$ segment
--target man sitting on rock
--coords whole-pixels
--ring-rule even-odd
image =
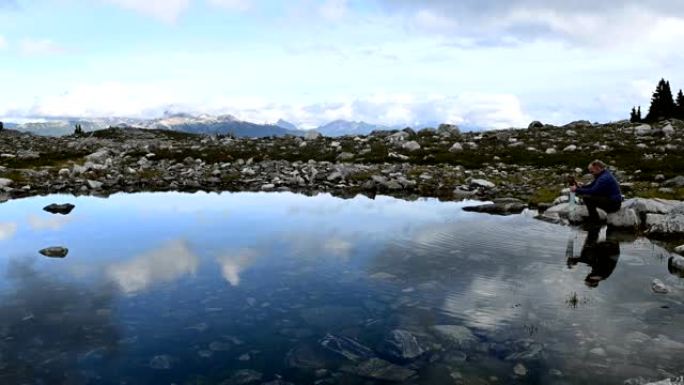
[[[593,182],[585,186],[581,186],[575,185],[570,187],[571,191],[582,197],[585,204],[588,210],[589,216],[588,221],[596,223],[600,221],[597,208],[600,208],[607,213],[617,212],[620,208],[623,199],[618,182],[614,176],[606,168],[606,164],[599,160],[594,160],[589,164],[588,169],[594,178]]]

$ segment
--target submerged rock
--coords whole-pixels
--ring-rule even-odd
[[[387,356],[400,361],[405,361],[414,359],[422,355],[425,351],[420,345],[414,335],[405,330],[396,329],[389,332],[389,333],[381,343],[378,348],[378,351]]]
[[[362,377],[381,381],[398,382],[404,382],[415,375],[416,371],[399,366],[378,358],[372,358],[354,367],[343,367],[342,371]]]
[[[684,257],[675,254],[668,259],[668,269],[671,274],[684,278]]]
[[[263,376],[263,374],[257,371],[249,369],[243,369],[236,372],[228,379],[221,382],[221,385],[245,385],[260,382]]]
[[[654,279],[651,284],[651,288],[654,293],[662,294],[666,294],[670,292],[670,291],[669,287],[664,284],[663,282],[658,279]]]
[[[39,253],[47,257],[54,258],[62,258],[66,257],[68,253],[68,249],[64,247],[49,247],[40,250]]]
[[[51,204],[47,206],[44,207],[43,210],[54,214],[59,214],[66,215],[70,213],[75,207],[75,205],[67,203],[65,204]]]
[[[477,337],[467,328],[463,326],[457,325],[436,325],[432,328],[439,336],[445,339],[450,342],[459,346],[465,346],[473,343],[477,341]]]
[[[171,369],[173,358],[168,355],[157,355],[152,358],[149,363],[149,367],[156,370],[166,370]]]
[[[327,334],[320,342],[321,346],[352,361],[359,361],[374,357],[375,355],[371,349],[363,345],[355,339],[343,336],[338,336],[331,334]]]

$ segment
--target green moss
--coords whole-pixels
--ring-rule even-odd
[[[545,187],[537,190],[529,199],[529,203],[533,205],[537,205],[541,203],[550,203],[554,201],[560,194],[560,189],[556,188],[549,187]]]

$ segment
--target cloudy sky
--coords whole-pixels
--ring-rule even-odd
[[[666,77],[675,89],[684,88],[684,2],[677,0],[297,0],[0,0],[0,119],[63,116],[106,116],[157,117],[166,110],[216,114],[227,113],[255,122],[273,122],[281,118],[307,128],[336,119],[361,120],[373,123],[418,125],[422,123],[445,122],[486,127],[526,126],[531,119],[558,124],[578,119],[605,121],[625,118],[633,104],[647,105],[658,78]]]

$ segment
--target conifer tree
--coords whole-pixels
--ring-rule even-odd
[[[674,117],[681,120],[684,120],[684,94],[681,89],[680,89],[676,99],[676,103]]]
[[[638,106],[637,111],[637,122],[641,122],[643,121],[642,116],[641,110],[640,106]]]
[[[630,114],[630,122],[633,123],[637,122],[636,117],[637,114],[636,107],[633,107]]]
[[[4,126],[3,122],[0,121],[0,130],[1,132],[4,128]]]
[[[675,106],[669,82],[661,78],[651,100],[651,104],[648,115],[647,115],[645,120],[648,122],[655,122],[662,119],[672,118],[675,111]]]

